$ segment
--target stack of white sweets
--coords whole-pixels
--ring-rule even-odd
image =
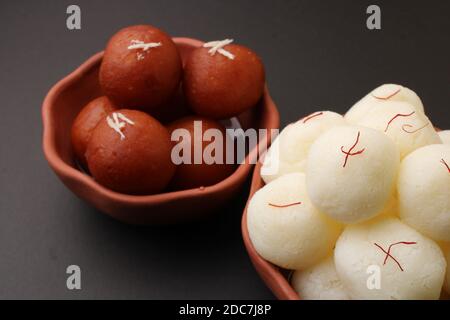
[[[400,85],[386,84],[375,89],[352,107],[345,116],[329,111],[317,112],[287,126],[275,140],[265,157],[261,172],[265,185],[250,200],[247,213],[248,230],[252,244],[261,257],[282,268],[294,271],[290,282],[302,299],[438,299],[450,290],[450,131],[437,132],[425,113],[421,99],[411,90]]]

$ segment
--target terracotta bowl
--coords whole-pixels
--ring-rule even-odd
[[[83,106],[92,99],[102,95],[98,80],[99,67],[103,56],[102,52],[90,58],[77,69],[54,86],[47,95],[43,103],[42,112],[44,130],[43,139],[43,148],[45,156],[50,166],[66,186],[79,197],[88,202],[101,211],[123,222],[134,224],[162,224],[180,222],[203,217],[212,213],[237,193],[249,174],[253,165],[247,161],[237,167],[234,173],[224,180],[212,186],[207,187],[145,196],[128,195],[115,192],[100,185],[91,177],[80,171],[74,160],[74,156],[70,141],[70,133],[72,122]],[[269,129],[275,129],[279,127],[279,113],[266,88],[262,99],[256,107],[238,117],[242,128]],[[173,38],[181,53],[183,61],[193,49],[202,45],[202,41],[186,38]],[[247,154],[247,160],[252,156],[261,151],[256,147]]]
[[[249,197],[243,213],[241,224],[242,233],[245,246],[253,265],[262,279],[277,298],[283,300],[302,300],[292,287],[288,279],[288,272],[262,258],[256,251],[251,242],[247,226],[247,208],[250,200],[255,193],[265,185],[265,184],[260,175],[262,165],[259,161],[254,169]],[[443,292],[441,299],[449,300],[450,297]],[[437,131],[442,131],[438,128],[436,128]]]
[[[252,263],[258,273],[262,279],[277,298],[283,300],[301,300],[290,284],[286,275],[286,271],[276,266],[262,258],[255,250],[250,239],[247,226],[247,208],[250,200],[257,191],[265,185],[265,184],[260,175],[260,171],[262,166],[261,162],[258,162],[255,167],[251,183],[249,198],[243,213],[241,226],[244,243]]]

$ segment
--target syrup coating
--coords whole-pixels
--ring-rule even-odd
[[[187,146],[191,151],[191,163],[182,163],[177,165],[176,172],[172,180],[171,185],[175,190],[180,190],[213,185],[223,180],[232,174],[235,168],[234,164],[226,164],[226,132],[224,127],[216,121],[198,116],[189,116],[175,121],[167,126],[168,130],[171,135],[176,129],[184,129],[191,139],[181,142],[189,144]],[[218,131],[223,138],[222,143],[222,155],[218,155],[218,163],[207,164],[202,158],[202,164],[195,164],[194,159],[195,145],[202,146],[198,149],[203,156],[206,148],[214,142],[202,139],[202,135],[194,135],[196,121],[203,134],[211,129]],[[172,136],[172,141],[174,140]]]
[[[89,169],[95,180],[104,186],[118,192],[129,194],[153,194],[163,191],[168,184],[175,171],[175,166],[171,160],[171,150],[172,146],[167,129],[152,117],[141,111],[121,109],[109,114],[107,118],[100,121],[95,129],[89,142],[86,154]]]
[[[215,119],[225,119],[238,115],[255,106],[262,96],[264,91],[265,77],[264,67],[262,61],[253,51],[246,47],[234,44],[230,44],[224,47],[228,52],[235,56],[233,60],[217,52],[213,55],[209,54],[209,49],[201,47],[193,51],[186,62],[183,83],[185,95],[190,106],[194,112],[200,115]]]
[[[79,163],[87,170],[87,163],[85,155],[88,143],[92,135],[93,131],[101,119],[103,119],[111,112],[117,108],[107,97],[103,96],[95,99],[88,103],[80,112],[74,120],[71,130],[71,143],[76,157]]]
[[[178,88],[181,79],[182,69],[181,59],[175,44],[169,36],[157,28],[147,25],[138,25],[125,28],[116,33],[108,42],[100,69],[99,80],[104,94],[117,104],[131,108],[140,108],[148,111],[164,104],[173,96]]]

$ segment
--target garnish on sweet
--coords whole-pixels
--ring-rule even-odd
[[[289,280],[301,299],[391,299],[396,300],[439,299],[443,289],[449,293],[450,251],[446,243],[450,243],[450,166],[448,160],[450,156],[449,131],[438,133],[426,115],[420,98],[411,90],[400,85],[386,84],[375,89],[353,106],[342,119],[330,111],[318,111],[288,125],[271,145],[259,173],[266,184],[249,199],[247,211],[248,232],[254,248],[261,257],[281,268],[293,270],[293,276]],[[331,223],[320,226],[309,220],[314,216],[313,211]],[[336,240],[330,238],[333,222],[343,228]],[[322,240],[328,245],[333,242],[333,248],[324,254]],[[312,255],[312,246],[318,246]]]

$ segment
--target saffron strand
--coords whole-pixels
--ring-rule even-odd
[[[450,172],[450,167],[444,159],[441,159],[441,164],[442,162],[447,169],[449,174]]]
[[[387,132],[389,128],[393,121],[394,122],[397,118],[402,117],[407,117],[411,116],[415,114],[415,111],[411,112],[413,113],[407,114],[398,114],[396,115],[388,122],[384,132]]]
[[[323,115],[323,112],[318,112],[314,113],[308,116],[303,119],[303,123],[305,123],[310,120],[316,117]]]
[[[408,124],[403,125],[402,128],[402,129],[404,132],[412,134],[417,132],[425,128],[429,125],[429,123],[417,129],[410,131],[409,131],[405,129],[406,127],[410,128],[414,127],[412,125]]]
[[[344,146],[341,147],[341,152],[345,154],[346,155],[345,160],[343,166],[345,168],[347,164],[348,160],[349,157],[361,154],[365,151],[365,148],[362,149],[353,153],[352,152],[359,142],[360,138],[360,133],[359,131],[357,137],[356,141],[352,147],[347,151],[344,150]]]
[[[384,266],[389,258],[393,259],[403,273],[404,270],[399,262],[391,253],[391,251],[392,247],[393,247],[400,244],[409,245],[417,244],[417,242],[415,242],[399,241],[401,242],[397,242],[390,245],[389,246],[387,251],[378,244],[376,243],[373,244],[386,254],[383,264]]]
[[[300,205],[303,203],[301,202],[297,202],[293,203],[281,205],[269,203],[268,205],[273,207],[280,208],[285,208],[293,206]]]
[[[373,94],[371,95],[375,98],[381,100],[388,100],[398,94],[401,90],[401,88],[400,88],[391,94],[385,97],[382,97],[376,96]]]

